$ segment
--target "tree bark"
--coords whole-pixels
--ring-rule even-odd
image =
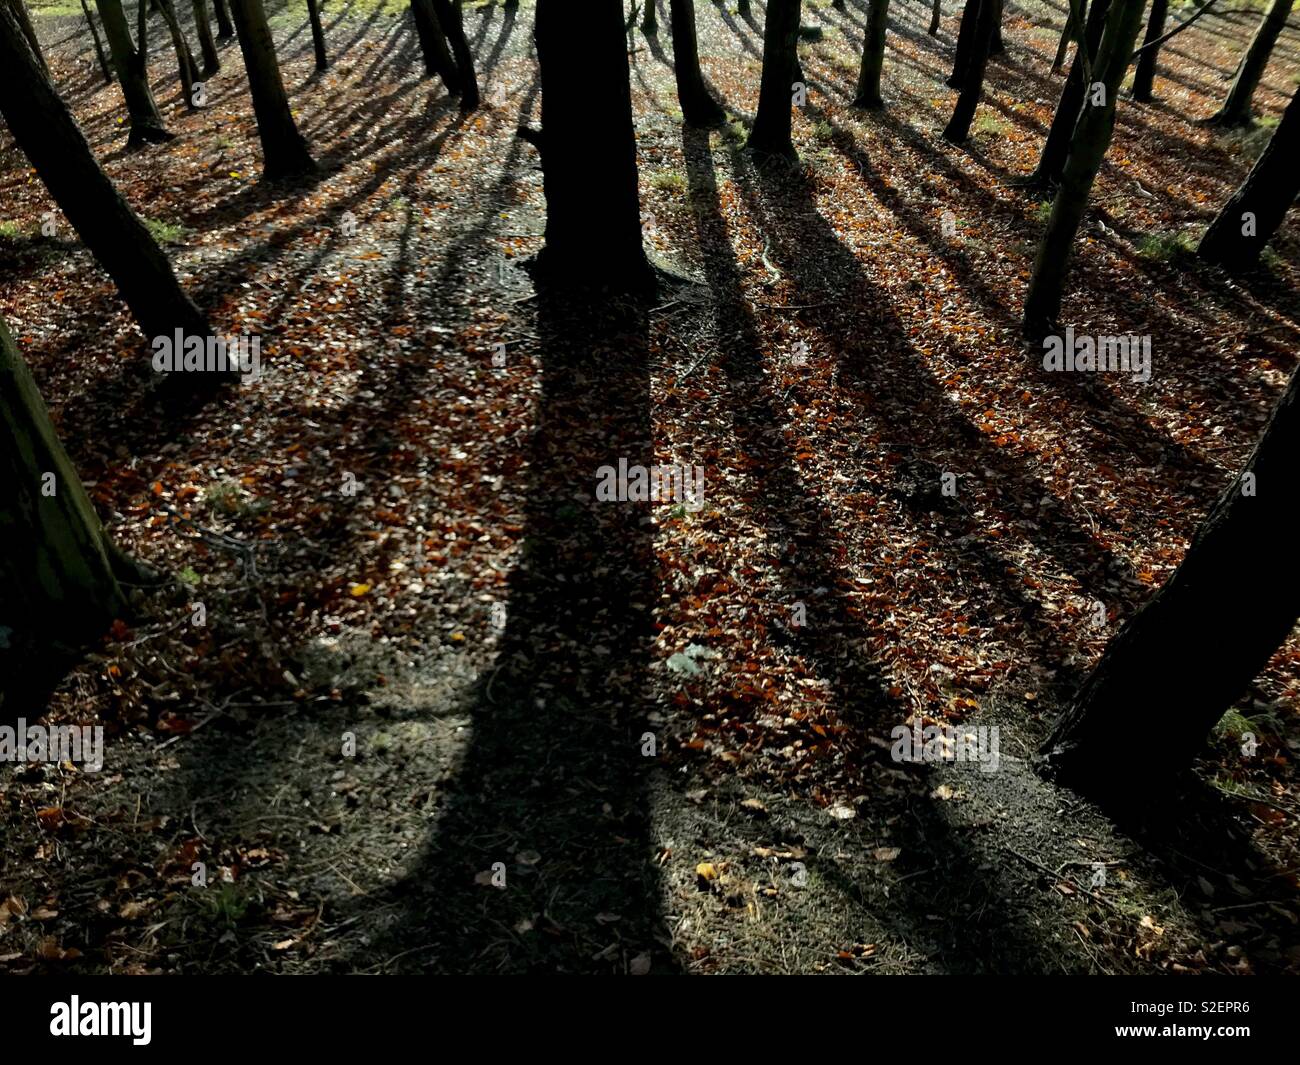
[[[1118,87],[1129,64],[1144,10],[1143,0],[1115,0],[1108,15],[1093,78],[1104,86],[1104,104],[1085,103],[1079,117],[1043,240],[1040,244],[1025,303],[1023,325],[1027,336],[1042,336],[1052,329],[1060,308],[1063,286],[1073,241],[1086,208],[1090,190],[1113,134]]]
[[[885,45],[889,0],[870,0],[863,51],[853,106],[867,109],[878,109],[884,106],[880,91]]]
[[[964,83],[966,71],[969,67],[972,54],[978,11],[978,0],[969,0],[964,4],[955,47],[953,69],[946,83],[949,87],[960,89]]]
[[[758,109],[747,143],[750,150],[760,157],[779,156],[793,160],[797,158],[791,135],[792,125],[791,110],[801,4],[799,0],[769,0],[765,16],[762,69]]]
[[[1072,784],[1158,788],[1172,774],[1187,767],[1204,744],[1207,734],[1291,632],[1300,609],[1300,567],[1296,563],[1293,522],[1300,440],[1300,373],[1294,374],[1244,469],[1227,487],[1202,524],[1177,571],[1110,641],[1097,665],[1041,749],[1047,766]],[[1269,569],[1256,575],[1255,562]],[[1151,741],[1134,742],[1139,732]]]
[[[1153,98],[1153,87],[1159,49],[1157,45],[1140,52],[1133,82],[1132,95],[1133,99],[1140,102],[1150,102]],[[1168,0],[1153,0],[1143,43],[1145,47],[1163,36],[1167,14]]]
[[[978,4],[969,64],[964,74],[962,87],[952,115],[943,132],[944,139],[957,144],[963,143],[967,138],[972,120],[982,95],[984,76],[989,54],[989,44],[998,10],[998,0],[968,0],[968,5]]]
[[[936,36],[940,25],[941,17],[941,0],[933,0],[931,16],[931,20],[927,31],[929,36]]]
[[[300,176],[314,172],[316,168],[305,141],[298,130],[287,99],[270,30],[261,0],[230,0],[239,43],[247,71],[264,161],[264,177],[271,180]]]
[[[95,0],[108,41],[114,69],[123,92],[130,122],[129,148],[134,148],[145,142],[162,142],[175,136],[166,130],[149,85],[147,71],[147,57],[143,47],[137,48],[133,41],[121,0]]]
[[[1297,89],[1263,152],[1240,187],[1228,201],[1202,237],[1197,249],[1198,256],[1232,270],[1246,269],[1256,262],[1263,248],[1274,235],[1300,192],[1300,91]]]
[[[226,0],[214,0],[214,6],[218,28],[217,41],[227,40],[235,36],[234,27],[229,15]]]
[[[542,284],[571,287],[604,286],[627,291],[653,288],[653,273],[643,250],[638,189],[636,151],[622,5],[620,0],[592,0],[579,6],[570,0],[538,0],[534,31],[541,81],[542,133],[528,137],[540,148],[546,204],[545,245],[537,257],[535,274]]]
[[[1077,36],[1074,7],[1070,6],[1067,12],[1067,18],[1060,37],[1057,50],[1051,70],[1053,74],[1058,73],[1063,66],[1070,42]],[[1087,17],[1085,0],[1079,0],[1079,9],[1085,20]]]
[[[1052,187],[1060,182],[1086,93],[1083,57],[1077,49],[1036,168],[1024,181],[1027,186]],[[1087,14],[1084,37],[1087,47],[1087,53],[1095,62],[1112,0],[1093,0]]]
[[[23,0],[0,0],[6,6],[11,10],[19,26],[42,70],[48,73],[49,68],[40,44],[39,39]]]
[[[178,328],[188,335],[207,336],[210,332],[206,319],[183,292],[164,253],[100,167],[73,116],[37,64],[15,22],[0,9],[0,110],[19,146],[79,236],[113,280],[147,339],[171,334]]]
[[[473,111],[479,106],[480,98],[473,57],[464,29],[463,21],[462,0],[433,0],[439,23],[450,46],[459,85],[460,109],[464,112]]]
[[[694,0],[670,0],[670,15],[674,68],[678,97],[685,125],[697,127],[710,127],[720,125],[726,118],[725,112],[709,92],[705,84],[699,63]]]
[[[458,72],[440,22],[431,0],[411,0],[411,9],[421,47],[426,75],[438,74],[450,95],[458,95],[460,91]]]
[[[158,0],[158,7],[167,27],[177,61],[178,75],[186,108],[191,111],[198,110],[194,98],[194,83],[200,79],[199,71],[182,31],[171,0]]]
[[[328,61],[325,37],[319,10],[319,0],[307,0],[307,4],[314,51],[315,65],[316,72],[324,72],[328,66]]]
[[[88,0],[81,0],[82,10],[91,33],[96,56],[107,83],[111,82],[113,77],[111,68],[105,55],[100,37],[88,4]]]
[[[221,63],[209,20],[207,0],[191,0],[197,35],[200,45],[200,50],[203,61],[199,76],[205,81],[220,70]]]
[[[43,400],[5,322],[0,319],[0,475],[6,487],[0,502],[0,623],[12,632],[11,660],[0,671],[0,691],[6,703],[20,685],[16,675],[32,665],[26,656],[48,654],[52,644],[71,648],[98,634],[115,618],[130,616],[130,608],[113,568],[119,553],[113,548],[56,433]]]
[[[658,30],[657,19],[657,7],[656,0],[643,0],[644,4],[644,12],[641,27],[643,33],[647,35],[652,35],[657,34]]]
[[[1253,96],[1272,51],[1293,6],[1293,0],[1273,0],[1239,65],[1227,97],[1221,109],[1209,121],[1213,124],[1221,126],[1249,125],[1253,122],[1252,107]]]

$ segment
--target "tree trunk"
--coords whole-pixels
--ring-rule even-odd
[[[1280,226],[1288,210],[1300,193],[1300,107],[1300,89],[1297,89],[1263,152],[1240,187],[1228,201],[1206,231],[1197,248],[1198,256],[1232,270],[1246,269],[1256,262],[1262,250]]]
[[[226,0],[214,0],[214,7],[218,26],[217,41],[229,40],[236,34],[228,11]]]
[[[1070,42],[1077,36],[1075,13],[1072,5],[1067,12],[1066,22],[1063,28],[1051,70],[1053,74],[1058,73],[1063,66]],[[1087,16],[1085,0],[1079,0],[1079,11],[1086,21]]]
[[[39,39],[23,0],[0,0],[6,6],[11,10],[20,28],[40,66],[47,74],[49,69],[40,44]]]
[[[791,111],[801,4],[800,0],[769,0],[765,16],[762,69],[758,109],[747,143],[750,150],[760,157],[780,156],[793,160],[798,158],[791,137],[792,124]]]
[[[264,177],[271,180],[304,175],[316,170],[315,164],[293,118],[283,84],[272,37],[261,0],[230,0],[239,43],[247,71],[264,161]]]
[[[1032,186],[1052,187],[1060,182],[1085,96],[1084,66],[1080,48],[1077,48],[1037,166],[1034,172],[1025,179],[1024,184]],[[1084,35],[1087,46],[1087,53],[1095,62],[1112,0],[1093,0],[1087,15]]]
[[[710,127],[722,124],[726,117],[724,110],[710,94],[705,84],[699,63],[694,0],[670,0],[670,15],[674,68],[678,96],[685,125],[697,127]]]
[[[180,26],[171,0],[158,0],[159,10],[168,29],[177,61],[178,76],[182,86],[182,93],[188,110],[196,110],[194,83],[200,79],[199,71]]]
[[[147,339],[171,334],[179,328],[187,335],[207,336],[210,332],[206,319],[182,290],[164,253],[101,169],[72,114],[35,61],[15,22],[0,11],[0,108],[16,142],[84,243],[113,279]]]
[[[95,0],[108,41],[114,69],[123,93],[130,121],[129,147],[133,148],[144,142],[162,142],[174,137],[165,128],[148,82],[145,50],[134,45],[121,0]]]
[[[647,35],[654,35],[658,33],[657,16],[657,7],[656,0],[644,0],[644,13],[641,28],[643,33]]]
[[[438,74],[450,95],[458,95],[460,90],[458,73],[439,20],[431,0],[411,0],[411,10],[420,42],[426,75]]]
[[[1221,109],[1209,121],[1213,124],[1224,126],[1250,125],[1253,120],[1252,111],[1253,95],[1271,54],[1273,48],[1285,24],[1293,5],[1293,0],[1273,0],[1239,65],[1227,97]]]
[[[319,0],[307,0],[307,4],[315,58],[315,68],[317,72],[324,72],[328,66],[328,60],[324,32],[319,11]]]
[[[972,54],[979,6],[977,0],[967,0],[963,8],[954,55],[953,69],[946,83],[950,87],[960,89],[964,83],[965,75],[969,67]]]
[[[464,29],[463,21],[462,0],[432,0],[441,27],[450,46],[459,84],[460,108],[463,112],[473,111],[479,106],[480,98],[473,57]]]
[[[1144,8],[1143,0],[1115,0],[1111,7],[1093,75],[1095,84],[1104,84],[1104,102],[1093,105],[1090,97],[1081,110],[1043,240],[1040,244],[1025,303],[1023,324],[1027,335],[1041,337],[1051,330],[1059,312],[1065,275],[1073,242],[1086,207],[1090,190],[1113,134],[1117,91],[1131,59]]]
[[[198,40],[203,61],[199,76],[205,81],[220,70],[221,63],[210,25],[207,0],[191,0]]]
[[[933,0],[932,6],[931,19],[928,29],[928,35],[932,36],[936,36],[940,25],[941,17],[941,0]]]
[[[1151,102],[1159,49],[1159,45],[1145,49],[1139,56],[1132,89],[1132,99],[1141,102]],[[1162,36],[1167,15],[1168,0],[1153,0],[1143,44],[1148,45],[1157,40]]]
[[[860,108],[877,109],[884,107],[880,91],[880,83],[883,65],[889,0],[871,0],[866,27],[864,45],[855,97],[853,105]]]
[[[543,284],[578,287],[607,285],[620,290],[644,290],[653,286],[653,274],[643,250],[628,62],[621,0],[592,0],[579,6],[570,0],[538,0],[534,31],[541,81],[542,133],[528,137],[540,148],[546,204],[545,244],[536,261],[536,275]]]
[[[988,49],[988,56],[996,56],[1005,54],[1006,49],[1002,33],[1002,26],[1004,14],[1004,0],[997,0],[992,33]]]
[[[1300,606],[1300,566],[1296,566],[1293,521],[1300,442],[1300,373],[1295,373],[1240,476],[1230,483],[1202,524],[1178,569],[1107,645],[1100,661],[1040,751],[1049,767],[1073,783],[1157,788],[1175,772],[1187,767],[1204,744],[1207,734],[1292,631]],[[1256,580],[1255,563],[1269,568]]]
[[[88,0],[81,0],[81,5],[86,21],[91,33],[96,56],[107,83],[112,81],[112,70],[105,55],[100,37],[88,4]]]
[[[968,0],[968,5],[977,3],[978,7],[969,65],[965,72],[963,84],[951,118],[943,132],[943,137],[951,143],[961,144],[966,140],[973,117],[982,96],[984,76],[989,52],[989,44],[998,10],[999,0]]]
[[[114,562],[121,557],[109,542],[90,501],[54,429],[43,400],[5,322],[0,319],[0,475],[6,487],[0,503],[0,624],[12,633],[0,672],[0,691],[7,718],[28,709],[8,704],[32,663],[31,655],[48,655],[52,646],[73,647],[103,631],[113,619],[130,615],[129,605],[115,575]]]

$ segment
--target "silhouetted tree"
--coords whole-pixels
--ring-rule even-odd
[[[202,60],[202,66],[200,70],[200,76],[204,81],[220,70],[221,63],[209,20],[207,0],[192,0],[192,7]]]
[[[0,0],[0,4],[9,8],[28,42],[34,55],[42,69],[48,72],[48,66],[41,47],[39,39],[23,0]]]
[[[411,0],[410,6],[421,47],[426,75],[438,74],[450,95],[458,95],[460,88],[458,72],[437,13],[431,0]]]
[[[1239,64],[1227,97],[1222,107],[1209,121],[1213,124],[1224,126],[1248,125],[1253,121],[1252,110],[1253,95],[1279,36],[1293,7],[1293,0],[1272,0],[1245,54]]]
[[[963,84],[951,118],[943,132],[944,138],[953,143],[962,143],[966,140],[973,117],[982,96],[984,77],[989,51],[988,45],[997,13],[998,0],[968,0],[968,4],[978,4],[971,57],[963,79]]]
[[[194,85],[200,78],[198,67],[182,31],[171,0],[157,0],[157,7],[169,32],[177,62],[178,75],[182,88],[182,95],[187,109],[192,110],[198,109],[195,102]]]
[[[927,32],[931,36],[936,36],[940,25],[941,17],[941,0],[933,0],[932,6],[931,19]]]
[[[307,0],[310,27],[312,35],[316,72],[324,72],[328,66],[328,59],[324,32],[319,10],[319,0]]]
[[[144,4],[139,5],[142,15],[138,23],[139,47],[133,41],[121,0],[95,0],[109,44],[114,69],[123,92],[130,123],[128,147],[135,147],[144,142],[163,142],[175,136],[166,130],[149,85],[147,70],[147,49],[143,30],[145,25]]]
[[[870,0],[862,57],[854,102],[854,106],[869,109],[883,108],[880,86],[884,55],[889,0]]]
[[[722,108],[709,92],[704,82],[699,63],[694,0],[669,0],[674,69],[678,96],[685,124],[690,126],[705,127],[720,125],[726,116]]]
[[[1153,86],[1157,65],[1159,45],[1154,43],[1163,35],[1167,12],[1168,0],[1152,0],[1151,8],[1143,43],[1143,49],[1139,52],[1132,90],[1133,99],[1140,102],[1149,102],[1152,98]]]
[[[106,58],[98,30],[89,7],[88,0],[80,0],[84,16],[91,33],[95,52],[106,83],[112,81],[112,70]]]
[[[439,23],[450,46],[457,77],[461,111],[471,111],[479,107],[480,99],[473,57],[463,26],[462,0],[433,0]]]
[[[791,137],[792,124],[791,113],[797,58],[797,40],[800,21],[801,0],[769,0],[765,16],[762,69],[758,109],[747,143],[750,150],[759,156],[780,156],[792,159],[798,158]]]
[[[214,7],[218,28],[217,41],[227,40],[235,36],[234,26],[230,18],[227,6],[227,0],[214,0]]]

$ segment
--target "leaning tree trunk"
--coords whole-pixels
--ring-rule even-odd
[[[961,90],[952,115],[943,132],[944,139],[957,144],[964,143],[969,133],[970,126],[982,95],[985,71],[989,54],[989,44],[998,10],[998,0],[968,0],[968,4],[978,4],[972,48],[968,67],[965,71]]]
[[[936,36],[940,25],[941,17],[941,0],[933,0],[931,15],[931,20],[927,31],[929,36]]]
[[[220,70],[221,63],[209,20],[207,0],[192,0],[192,9],[203,62],[199,77],[205,80],[209,78]]]
[[[458,95],[460,90],[459,75],[439,19],[431,0],[410,0],[410,7],[420,43],[426,76],[438,74],[450,95]]]
[[[954,55],[954,59],[952,71],[946,83],[951,88],[961,88],[972,57],[978,10],[978,0],[967,0],[963,8]]]
[[[545,243],[536,260],[536,275],[543,284],[571,286],[607,286],[621,290],[645,290],[653,285],[653,275],[642,245],[636,154],[623,12],[620,0],[591,0],[579,6],[570,0],[537,0],[534,33],[541,79],[541,132],[520,131],[538,147],[542,163],[546,209]]]
[[[113,619],[130,616],[129,606],[114,569],[126,561],[107,538],[89,498],[56,433],[42,398],[5,322],[0,319],[0,477],[5,485],[0,501],[0,627],[9,630],[5,643],[11,659],[0,672],[0,703],[16,693],[35,656],[48,655],[53,647],[72,648],[102,632]],[[5,717],[12,717],[28,708],[6,706]]]
[[[879,109],[883,107],[880,86],[885,48],[888,8],[889,0],[871,0],[866,27],[863,51],[853,106],[868,109]]]
[[[218,27],[217,40],[221,41],[230,39],[236,34],[228,11],[226,0],[214,0],[214,8]]]
[[[674,69],[678,96],[685,124],[694,127],[710,127],[722,124],[726,117],[724,110],[712,96],[705,85],[699,62],[694,0],[669,0]]]
[[[183,96],[188,110],[196,110],[194,85],[200,78],[199,71],[180,26],[171,0],[158,0],[159,10],[168,29],[177,61],[178,77],[181,83]]]
[[[143,45],[138,49],[132,39],[122,0],[95,0],[108,41],[114,69],[123,93],[130,121],[129,147],[133,148],[144,142],[163,142],[175,136],[166,130],[149,85],[147,70],[147,57]]]
[[[23,0],[0,0],[0,4],[9,8],[14,16],[24,36],[27,40],[41,68],[48,73],[48,65],[45,58],[34,26]]]
[[[1067,18],[1060,37],[1051,70],[1053,74],[1058,73],[1063,66],[1070,42],[1077,37],[1075,4],[1070,4],[1067,11]],[[1085,0],[1077,0],[1079,15],[1086,19],[1086,7]]]
[[[1084,62],[1081,49],[1077,49],[1050,126],[1037,167],[1022,183],[1028,186],[1046,188],[1058,185],[1061,179],[1086,93]],[[1087,14],[1084,37],[1088,54],[1095,62],[1112,0],[1093,0]]]
[[[305,175],[314,172],[316,168],[305,141],[296,126],[283,84],[272,37],[261,0],[230,0],[240,46],[247,71],[264,161],[264,177],[273,180]]]
[[[82,10],[91,33],[96,56],[107,84],[112,81],[112,71],[105,55],[100,37],[88,4],[88,0],[81,0]]]
[[[328,66],[328,60],[324,32],[319,10],[319,0],[307,0],[307,4],[315,58],[315,68],[317,72],[324,72]]]
[[[460,110],[464,112],[473,111],[479,106],[480,98],[473,57],[464,29],[463,19],[462,0],[432,0],[441,28],[450,46],[459,84]]]
[[[1090,191],[1113,134],[1118,89],[1131,59],[1144,8],[1143,0],[1115,0],[1110,11],[1093,76],[1094,82],[1078,120],[1061,181],[1042,242],[1039,248],[1025,302],[1023,324],[1027,336],[1042,336],[1052,329],[1059,311],[1072,244],[1086,208]],[[1093,92],[1100,92],[1103,98],[1094,104]]]
[[[101,169],[72,114],[40,68],[13,19],[0,8],[0,109],[17,143],[85,245],[112,277],[146,337],[170,336],[179,328],[187,335],[207,336],[210,332],[206,319],[183,292],[164,253]],[[195,374],[188,377],[204,378],[216,375]]]
[[[1168,0],[1153,0],[1143,43],[1145,49],[1140,52],[1132,86],[1132,98],[1139,102],[1150,102],[1153,98],[1153,87],[1159,49],[1159,44],[1152,45],[1163,35],[1167,12]]]
[[[792,126],[791,109],[797,59],[797,42],[801,4],[800,0],[769,0],[765,17],[762,69],[758,110],[746,145],[759,157],[797,158],[791,135]]]
[[[1278,126],[1244,182],[1229,200],[1204,234],[1197,248],[1200,257],[1233,270],[1245,269],[1256,262],[1262,250],[1280,226],[1287,212],[1300,192],[1300,87],[1290,101]]]
[[[1273,0],[1239,65],[1227,97],[1221,109],[1209,121],[1213,124],[1224,126],[1249,125],[1252,121],[1252,102],[1254,93],[1276,42],[1285,25],[1293,4],[1293,0]]]
[[[1199,529],[1178,569],[1107,645],[1101,659],[1041,749],[1048,766],[1073,783],[1096,788],[1122,781],[1130,787],[1159,787],[1171,774],[1187,767],[1204,744],[1208,733],[1292,631],[1300,608],[1300,566],[1296,562],[1293,526],[1294,500],[1300,488],[1300,374],[1295,373],[1241,474],[1228,485]],[[1255,579],[1254,563],[1269,567]],[[1137,730],[1152,741],[1132,742]]]

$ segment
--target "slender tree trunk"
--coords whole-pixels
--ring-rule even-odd
[[[218,27],[217,40],[221,41],[231,39],[235,34],[234,26],[230,18],[227,6],[227,0],[214,0],[214,8]]]
[[[1043,336],[1052,328],[1058,314],[1072,245],[1087,205],[1090,190],[1113,134],[1118,89],[1131,59],[1144,8],[1143,0],[1115,0],[1111,7],[1093,75],[1094,82],[1079,117],[1045,234],[1040,244],[1025,303],[1023,325],[1028,336]],[[1093,92],[1101,92],[1103,99],[1093,103]]]
[[[862,57],[854,102],[854,106],[869,109],[878,109],[884,106],[880,91],[885,45],[889,0],[870,0]]]
[[[5,322],[0,319],[0,475],[6,487],[0,501],[0,625],[11,631],[0,660],[0,701],[10,719],[28,708],[11,704],[36,656],[48,656],[53,645],[71,649],[103,631],[113,619],[129,617],[130,609],[113,567],[120,555],[107,538],[87,494],[54,429],[43,400]]]
[[[192,111],[197,109],[194,97],[194,83],[200,79],[198,68],[180,26],[171,0],[158,0],[159,10],[167,27],[176,57],[178,70],[178,76],[182,86],[182,91],[187,109]]]
[[[963,80],[963,84],[951,118],[943,132],[943,137],[952,143],[963,144],[968,135],[970,126],[982,95],[984,77],[989,51],[989,43],[998,9],[998,0],[968,0],[968,4],[978,4],[974,36],[970,61]]]
[[[1246,269],[1256,262],[1263,248],[1274,235],[1300,192],[1300,95],[1300,87],[1294,94],[1268,144],[1243,183],[1225,205],[1206,231],[1197,248],[1200,257],[1233,270]]]
[[[138,49],[132,39],[122,0],[96,0],[97,5],[108,41],[114,69],[122,89],[130,120],[130,134],[127,147],[135,147],[144,142],[163,142],[175,136],[166,130],[149,85],[146,65],[147,61],[143,44]]]
[[[71,113],[36,62],[14,20],[0,11],[0,108],[14,138],[78,235],[113,279],[146,338],[171,334],[179,327],[188,335],[206,336],[210,331],[205,318],[183,292],[164,253],[102,170]]]
[[[458,95],[460,91],[459,75],[443,30],[431,0],[411,0],[411,10],[420,42],[426,75],[438,74],[450,95]]]
[[[941,0],[933,0],[931,15],[931,20],[927,31],[929,36],[937,36],[941,19]]]
[[[642,32],[647,35],[652,35],[657,34],[658,30],[657,19],[657,7],[656,0],[643,0],[644,6],[643,20],[641,26]]]
[[[1024,180],[1024,184],[1037,187],[1049,187],[1059,185],[1086,92],[1083,57],[1077,49],[1035,171]],[[1112,0],[1093,0],[1087,15],[1084,34],[1088,54],[1095,62]]]
[[[674,69],[678,96],[685,125],[697,127],[710,127],[720,125],[726,118],[725,112],[709,92],[705,84],[699,63],[694,0],[670,0],[670,14]]]
[[[1059,73],[1064,63],[1070,42],[1077,37],[1076,21],[1074,7],[1069,7],[1067,14],[1067,18],[1060,37],[1056,53],[1051,70],[1053,74]],[[1086,0],[1080,0],[1079,5],[1080,14],[1086,19]]]
[[[1148,102],[1152,100],[1153,87],[1159,49],[1158,45],[1147,49],[1140,53],[1134,76],[1132,91],[1133,99],[1140,102]],[[1152,3],[1143,44],[1148,45],[1157,40],[1162,36],[1167,15],[1168,0],[1152,0]]]
[[[579,6],[570,0],[538,0],[534,32],[542,89],[542,132],[522,131],[540,149],[546,204],[545,244],[536,261],[536,276],[545,284],[583,287],[607,285],[623,291],[653,288],[653,273],[643,250],[634,134],[623,9],[620,0],[591,0]]]
[[[1253,96],[1277,40],[1286,22],[1293,5],[1293,0],[1273,0],[1239,65],[1227,97],[1221,109],[1209,121],[1213,124],[1224,126],[1250,125],[1253,120],[1252,111]]]
[[[192,7],[202,60],[200,75],[201,79],[206,80],[219,71],[221,66],[219,54],[213,36],[209,19],[207,0],[192,0]]]
[[[112,70],[105,55],[99,33],[88,4],[88,0],[81,0],[82,10],[91,33],[96,56],[107,83],[112,81]]]
[[[1203,746],[1208,733],[1292,631],[1300,608],[1300,568],[1297,564],[1293,528],[1294,501],[1300,486],[1296,456],[1300,455],[1300,375],[1296,373],[1274,411],[1242,474],[1230,483],[1207,516],[1176,572],[1109,642],[1099,662],[1041,749],[1049,767],[1068,780],[1093,789],[1160,787],[1170,775],[1189,766]],[[1136,728],[1153,742],[1130,743]]]
[[[6,6],[11,10],[24,36],[27,40],[41,68],[48,73],[48,65],[45,58],[34,26],[23,0],[0,0]]]
[[[953,69],[946,83],[949,87],[961,89],[972,57],[978,10],[978,0],[967,0],[963,8],[954,55]]]
[[[305,141],[296,126],[283,84],[272,37],[261,0],[230,0],[240,46],[245,61],[264,160],[264,177],[271,180],[304,175],[313,172],[316,168]]]
[[[463,21],[462,0],[433,0],[439,23],[450,46],[459,84],[460,108],[463,112],[473,111],[479,106],[480,98],[473,57],[464,29]]]
[[[797,158],[791,135],[792,127],[791,108],[797,58],[797,41],[801,5],[800,0],[769,0],[765,17],[762,70],[758,109],[747,143],[750,150],[759,156],[781,156],[792,160]]]
[[[324,72],[328,66],[328,61],[325,37],[319,10],[319,0],[307,0],[307,4],[315,58],[315,68],[317,72]]]

